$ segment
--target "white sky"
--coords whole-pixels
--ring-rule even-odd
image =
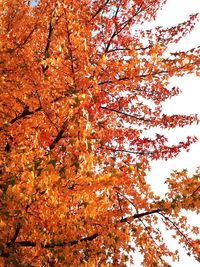
[[[164,193],[166,189],[163,184],[164,180],[169,176],[171,170],[180,170],[186,167],[191,174],[195,171],[196,167],[200,166],[200,141],[192,145],[189,153],[183,152],[177,157],[168,161],[154,161],[152,164],[152,170],[148,177],[148,181],[152,186],[155,192],[159,194]],[[181,78],[173,78],[171,81],[173,86],[178,86],[182,89],[182,94],[168,101],[164,105],[164,112],[170,114],[180,113],[181,114],[200,114],[200,77],[195,77],[195,75],[188,75]],[[200,0],[168,0],[166,4],[158,14],[156,21],[146,26],[149,28],[156,25],[173,26],[183,21],[188,19],[190,14],[200,12]],[[185,37],[177,44],[171,46],[169,50],[187,50],[193,47],[200,46],[200,22],[198,22],[192,33]],[[194,125],[189,127],[172,130],[167,133],[169,140],[175,143],[189,135],[196,135],[200,139],[200,125]],[[188,267],[186,266],[198,267],[199,263],[192,258],[188,256],[182,250],[181,255],[180,263],[172,263],[172,267]],[[190,215],[190,224],[199,222],[200,227],[200,218]],[[168,241],[174,245],[172,246],[177,246],[177,244],[172,242],[170,238]]]
[[[165,113],[172,114],[178,113],[183,114],[200,114],[200,77],[195,77],[195,75],[187,75],[180,78],[176,78],[171,79],[171,84],[181,87],[182,92],[180,95],[171,99],[164,104],[163,109]],[[163,8],[158,14],[157,18],[156,23],[152,23],[152,27],[154,24],[166,26],[175,25],[180,22],[187,19],[190,14],[200,12],[200,0],[168,0],[166,4]],[[155,175],[154,166],[157,170],[157,167],[162,167],[162,176],[168,175],[170,169],[175,169],[188,168],[191,172],[198,166],[200,166],[200,161],[198,157],[198,152],[200,152],[200,142],[199,142],[192,145],[189,153],[184,152],[175,159],[170,160],[166,162],[164,161],[157,161],[152,164],[152,174]],[[200,46],[200,22],[198,22],[194,30],[190,34],[185,37],[177,44],[170,46],[171,50],[187,50],[193,47]],[[194,125],[189,127],[172,130],[167,134],[170,140],[176,142],[180,139],[185,137],[189,135],[196,135],[200,140],[200,125]],[[150,27],[150,24],[147,25]]]

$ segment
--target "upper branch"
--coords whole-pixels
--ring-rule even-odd
[[[103,109],[115,112],[121,114],[125,116],[134,118],[138,120],[142,120],[147,122],[151,121],[148,119],[143,118],[145,117],[138,117],[134,115],[130,114],[127,113],[122,111],[106,107],[100,106],[101,109]]]
[[[99,7],[98,9],[89,21],[90,22],[98,15],[109,2],[111,0],[106,0],[104,4]]]
[[[120,222],[128,222],[132,219],[137,219],[141,218],[145,216],[151,215],[157,213],[158,213],[162,210],[160,209],[156,209],[148,212],[138,213],[137,213],[132,216],[129,216],[121,219]]]

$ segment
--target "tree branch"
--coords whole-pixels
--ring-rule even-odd
[[[13,244],[16,240],[19,234],[20,230],[22,226],[21,223],[18,223],[16,228],[15,233],[13,237],[14,238],[12,238],[10,243],[12,243]]]
[[[64,129],[61,129],[58,133],[56,137],[49,147],[49,148],[51,151],[63,136],[64,133]]]
[[[49,56],[49,50],[51,39],[52,34],[53,30],[52,21],[53,17],[53,13],[52,12],[51,18],[49,24],[49,26],[48,33],[46,46],[44,52],[44,59],[48,58]]]
[[[79,243],[80,242],[85,242],[90,241],[90,242],[97,238],[101,234],[95,233],[94,234],[80,239],[74,240],[68,242],[64,241],[62,242],[53,242],[45,244],[41,244],[41,248],[42,247],[46,249],[49,249],[57,247],[73,246]],[[161,211],[160,209],[156,209],[148,212],[139,213],[135,214],[132,216],[127,217],[120,220],[118,221],[121,223],[127,223],[132,219],[137,219],[160,212]],[[21,247],[36,247],[36,242],[28,241],[17,241],[19,242],[14,242],[12,243],[12,247],[15,245]],[[10,253],[7,253],[3,251],[2,250],[0,256],[8,258],[10,255]],[[6,244],[8,246],[6,247],[11,247],[11,242],[10,242]],[[17,238],[18,233],[13,236]],[[17,233],[20,230],[16,230]]]
[[[154,209],[156,210],[148,211],[150,212],[137,213],[132,216],[129,216],[121,219],[120,221],[121,223],[125,222],[129,222],[129,220],[133,219],[137,219],[141,218],[145,216],[151,215],[157,213],[158,213],[162,210],[158,209]]]
[[[12,124],[18,120],[25,117],[29,115],[31,115],[35,112],[33,111],[29,111],[29,107],[26,105],[24,108],[23,112],[19,115],[14,118],[10,121],[10,124]]]
[[[38,112],[43,111],[43,110],[42,106],[37,107],[35,110],[31,111],[29,111],[29,108],[26,104],[23,111],[23,112],[11,120],[10,121],[9,123],[12,124],[19,120],[24,118],[30,115],[32,115]],[[62,99],[62,98],[71,96],[71,94],[67,92],[63,94],[64,95],[59,96],[51,101],[50,104],[55,103]],[[0,131],[4,130],[3,129],[3,127],[0,127]]]
[[[138,120],[142,120],[148,122],[150,122],[150,120],[148,119],[143,118],[145,117],[138,117],[134,115],[130,114],[127,113],[122,111],[106,107],[100,106],[101,109],[103,109],[115,112],[121,114],[125,116],[134,118]]]
[[[40,245],[44,248],[48,249],[58,247],[72,246],[78,244],[78,242],[83,242],[92,241],[100,235],[98,233],[94,233],[94,234],[80,239],[78,240],[73,240],[68,242],[62,241],[64,242],[57,242],[48,243],[45,245]],[[14,243],[18,246],[25,247],[36,247],[36,242],[28,241],[19,241]]]
[[[111,0],[106,0],[104,4],[99,7],[98,9],[89,21],[90,22],[98,15],[109,2]]]
[[[143,10],[142,7],[141,9],[143,3],[142,3],[134,14],[124,22],[120,25],[118,26],[121,26],[120,29],[117,29],[117,26],[116,29],[111,36],[106,46],[105,50],[106,54],[108,52],[112,42],[115,37],[122,32],[127,25],[133,20],[133,18],[140,14]]]
[[[193,192],[191,195],[192,196],[193,196],[199,191],[200,187],[199,185]]]
[[[98,147],[101,148],[105,148],[107,150],[114,151],[112,152],[117,152],[128,153],[138,155],[146,155],[161,154],[166,154],[171,152],[170,150],[156,151],[134,151],[122,149],[117,149],[109,147]]]
[[[186,235],[182,233],[182,232],[176,224],[169,218],[165,215],[163,213],[159,212],[159,213],[163,218],[171,223],[178,232],[185,240],[189,246],[192,246],[190,242],[186,236]]]
[[[33,28],[29,33],[22,43],[16,43],[16,44],[18,48],[22,48],[28,41],[29,39],[36,29],[35,25]]]

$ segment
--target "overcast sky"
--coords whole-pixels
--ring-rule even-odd
[[[156,161],[152,163],[152,170],[148,177],[148,180],[157,193],[164,193],[166,189],[163,185],[164,180],[169,176],[171,170],[187,168],[191,174],[195,171],[196,167],[200,166],[200,142],[199,142],[191,146],[190,152],[184,152],[174,159],[167,161]],[[181,78],[174,78],[170,80],[172,84],[180,87],[182,91],[182,94],[168,101],[164,105],[164,112],[172,114],[178,113],[183,114],[200,114],[200,77],[195,77],[195,75],[188,75]],[[183,21],[188,19],[189,15],[193,13],[200,13],[200,0],[168,0],[166,4],[158,14],[156,23],[148,24],[148,27],[156,25],[171,26],[175,25]],[[198,22],[192,33],[185,37],[177,44],[171,46],[170,50],[187,50],[193,47],[200,46],[200,22]],[[189,135],[196,135],[200,140],[200,126],[195,125],[186,128],[174,129],[168,132],[167,135],[170,141],[174,141],[175,143],[179,140]],[[180,263],[173,263],[171,267],[188,267],[186,266],[198,267],[199,263],[192,258],[187,256],[182,252]],[[190,215],[191,223],[195,223],[200,222],[195,216]]]
[[[171,84],[179,86],[182,90],[182,94],[167,101],[164,105],[164,112],[173,114],[177,113],[188,114],[193,114],[195,113],[200,115],[200,78],[193,75],[188,75],[180,78],[176,78],[171,79]],[[158,14],[156,24],[166,26],[175,25],[183,20],[187,20],[190,14],[200,12],[200,0],[168,0],[166,4],[163,8]],[[192,171],[195,167],[200,166],[200,161],[198,156],[198,152],[200,152],[200,141],[192,146],[189,153],[184,153],[175,159],[169,161],[165,163],[167,169],[171,167],[172,169],[183,168],[187,168]],[[200,22],[198,22],[194,30],[190,34],[185,37],[177,44],[171,45],[170,50],[187,50],[193,47],[200,46]],[[176,141],[180,138],[183,138],[188,135],[196,135],[200,140],[200,126],[194,125],[183,129],[171,130],[171,133],[167,133],[170,139]],[[157,165],[162,163],[154,162],[156,163],[152,165]],[[152,23],[153,26],[156,23]],[[162,164],[163,167],[163,161]]]
[[[177,113],[182,114],[200,114],[200,77],[196,77],[195,75],[185,75],[187,76],[176,78],[178,77],[171,78],[171,85],[179,86],[183,92],[178,96],[173,98],[165,102],[163,109],[164,113],[173,114]],[[151,24],[152,26],[156,24],[166,26],[175,25],[180,22],[187,19],[190,14],[200,12],[200,0],[168,0],[166,4],[158,14],[156,22]],[[162,176],[165,177],[169,174],[170,170],[175,169],[187,168],[192,174],[196,167],[200,166],[200,158],[198,154],[200,153],[200,141],[191,146],[190,152],[182,152],[177,158],[167,161],[154,161],[152,164],[152,169],[151,176],[159,174],[156,172],[159,166],[162,171]],[[200,46],[200,22],[198,22],[194,30],[180,41],[179,43],[171,46],[170,50],[186,50],[193,47]],[[200,125],[193,125],[186,128],[181,128],[165,131],[170,140],[175,142],[189,135],[196,135],[200,140]]]

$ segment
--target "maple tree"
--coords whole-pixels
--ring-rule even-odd
[[[41,0],[34,6],[27,0],[6,0],[1,2],[1,59],[0,130],[0,204],[0,229],[0,263],[8,266],[98,266],[125,266],[128,260],[134,263],[134,251],[138,250],[143,256],[142,266],[169,266],[168,259],[178,260],[178,252],[167,247],[160,228],[165,227],[196,260],[200,261],[199,250],[198,227],[191,227],[182,211],[199,212],[199,200],[200,176],[199,170],[190,178],[186,170],[174,172],[166,181],[169,189],[164,198],[155,194],[145,178],[150,168],[150,160],[173,158],[196,141],[195,136],[170,146],[166,137],[158,133],[152,139],[144,135],[150,129],[169,129],[186,126],[199,121],[196,115],[172,115],[162,114],[162,102],[180,93],[180,89],[169,85],[170,77],[200,72],[200,48],[193,48],[188,51],[166,52],[171,43],[177,42],[192,30],[197,19],[197,14],[191,15],[190,19],[176,26],[165,29],[160,27],[150,30],[135,30],[134,26],[155,19],[157,12],[167,1],[159,0],[106,0],[102,1],[92,0],[73,1],[69,0]]]

